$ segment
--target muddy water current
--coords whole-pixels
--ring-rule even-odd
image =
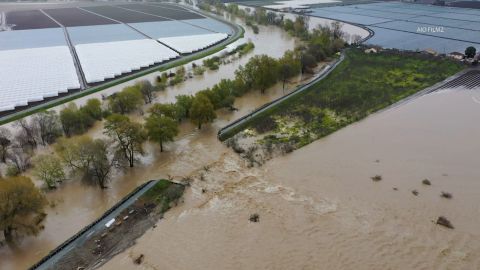
[[[151,179],[165,178],[169,176],[186,176],[192,171],[218,158],[217,154],[228,149],[217,141],[216,136],[217,130],[225,124],[274,99],[293,89],[302,80],[307,79],[299,76],[291,81],[287,86],[285,92],[280,84],[268,90],[264,96],[259,93],[250,93],[236,100],[235,106],[239,110],[234,112],[224,111],[219,111],[217,121],[198,132],[190,123],[184,123],[180,126],[181,131],[177,141],[166,147],[168,152],[160,153],[157,145],[147,144],[145,148],[146,154],[140,161],[136,168],[116,173],[107,190],[100,190],[96,187],[86,185],[79,180],[70,180],[63,184],[56,190],[47,193],[47,198],[54,206],[47,209],[48,215],[45,224],[45,228],[37,237],[29,237],[22,239],[16,248],[0,247],[0,269],[25,269],[43,257],[51,250],[101,215],[107,209],[140,184]],[[281,57],[286,50],[292,50],[295,46],[296,40],[276,27],[261,27],[261,34],[255,35],[247,28],[245,37],[255,43],[255,50],[239,59],[234,59],[229,63],[220,66],[218,71],[206,71],[203,76],[197,76],[173,87],[169,87],[157,96],[155,102],[175,102],[175,95],[186,94],[192,94],[211,86],[225,78],[234,78],[234,72],[239,66],[244,64],[254,55],[266,54],[276,58]],[[79,106],[89,98],[110,94],[134,83],[128,82],[75,101]],[[87,134],[93,137],[102,137],[103,124],[99,121]],[[138,79],[148,79],[153,80],[159,73],[157,72]],[[46,148],[38,151],[47,152],[52,150]],[[60,110],[64,104],[53,109]],[[131,117],[141,119],[137,114]],[[10,123],[7,127],[15,129]]]
[[[109,261],[102,269],[133,269],[132,259],[144,253],[143,269],[466,269],[480,269],[480,230],[480,186],[478,164],[480,126],[476,124],[480,111],[480,89],[469,90],[456,88],[444,90],[421,97],[402,105],[371,116],[292,153],[269,161],[260,168],[247,168],[246,162],[231,151],[214,142],[195,142],[196,147],[210,167],[192,173],[195,180],[186,194],[184,204],[174,209],[150,231],[140,238],[136,245]],[[434,223],[438,216],[446,216],[456,229],[447,229]],[[250,222],[248,216],[257,212],[261,218],[258,223]],[[453,198],[447,199],[440,197],[442,191],[451,193]],[[377,174],[382,176],[382,181],[374,182],[369,178]],[[422,184],[422,179],[429,179],[432,184],[428,186]],[[194,162],[190,154],[184,161]]]

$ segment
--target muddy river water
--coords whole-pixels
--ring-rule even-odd
[[[280,85],[276,85],[264,95],[257,93],[250,93],[241,98],[237,99],[235,105],[239,110],[235,112],[218,111],[218,119],[210,126],[198,131],[189,123],[181,124],[181,132],[176,141],[167,147],[167,152],[160,154],[157,145],[147,144],[146,149],[147,155],[141,158],[141,162],[137,167],[123,172],[119,172],[114,176],[109,189],[105,190],[100,190],[96,187],[89,186],[75,180],[67,181],[56,190],[47,193],[47,199],[56,206],[47,209],[48,215],[45,224],[45,230],[41,231],[38,236],[24,238],[15,249],[0,246],[0,269],[25,269],[37,261],[62,242],[101,215],[106,210],[141,183],[151,179],[165,178],[170,176],[183,177],[202,167],[207,164],[217,161],[220,155],[230,151],[216,140],[216,131],[230,121],[237,118],[285,93]],[[177,94],[192,94],[207,87],[211,87],[221,79],[234,77],[234,72],[239,66],[244,64],[254,55],[266,54],[276,58],[281,57],[286,50],[290,50],[295,47],[296,41],[280,29],[273,27],[260,27],[260,34],[254,35],[250,29],[246,28],[245,38],[254,42],[255,48],[253,52],[220,67],[218,71],[206,71],[204,75],[196,77],[174,87],[170,87],[156,97],[156,102],[174,102]],[[77,105],[83,104],[88,98],[95,97],[100,98],[102,94],[108,95],[134,83],[134,81],[121,84],[101,92],[76,100]],[[88,132],[92,137],[102,137],[102,123],[98,123]],[[292,80],[292,84],[287,85],[286,93],[293,88],[302,78],[298,77]],[[160,73],[156,72],[145,76],[139,79],[148,79],[152,81]],[[59,110],[63,105],[53,109]],[[11,123],[8,127],[12,128]]]
[[[48,193],[48,199],[57,205],[49,209],[44,231],[37,236],[24,239],[14,251],[4,247],[0,249],[1,269],[24,269],[93,220],[138,185],[150,179],[193,177],[192,187],[187,190],[184,203],[170,211],[154,228],[138,239],[137,244],[106,263],[104,269],[341,269],[480,269],[480,202],[479,141],[480,89],[448,89],[424,96],[369,117],[285,156],[271,160],[261,167],[249,168],[244,160],[216,139],[216,131],[228,122],[283,94],[281,85],[276,85],[265,94],[251,93],[235,101],[236,113],[221,111],[213,124],[199,131],[188,123],[182,124],[179,138],[167,147],[167,152],[161,153],[156,145],[146,145],[147,154],[136,168],[115,174],[108,190],[87,186],[78,181],[66,182],[56,191]],[[255,54],[268,54],[277,58],[295,45],[295,40],[274,27],[261,27],[259,36],[247,30],[246,37],[252,39],[257,47],[253,53],[230,64],[220,66],[220,71],[207,73],[168,90],[158,96],[157,101],[173,101],[176,94],[192,93],[214,84],[222,78],[232,78],[234,70]],[[438,216],[446,216],[455,227],[453,231],[434,224]],[[146,255],[142,267],[136,267],[131,260],[141,254]],[[249,222],[249,216],[257,212],[261,218],[258,223]],[[101,124],[89,133],[94,136],[101,136]],[[440,198],[441,191],[453,193],[453,199]],[[369,178],[380,174],[383,180],[375,183]],[[432,186],[421,185],[422,179],[430,179]],[[411,193],[418,190],[418,197]]]
[[[184,155],[181,166],[195,167],[187,164],[196,162],[192,155],[200,154],[205,161],[210,161],[208,172],[200,168],[195,174],[203,174],[203,180],[196,178],[185,196],[185,203],[173,210],[151,230],[139,239],[136,245],[109,261],[102,269],[133,269],[132,258],[145,254],[144,269],[480,269],[480,233],[478,226],[480,219],[480,186],[478,164],[480,126],[475,124],[480,112],[480,104],[476,102],[480,96],[480,90],[453,89],[427,95],[395,108],[376,114],[285,156],[271,160],[259,168],[247,168],[244,161],[231,151],[208,139],[193,142],[197,152]],[[450,230],[434,224],[435,219],[441,215],[449,217],[456,229]],[[249,222],[249,215],[257,212],[261,218],[258,223]],[[453,199],[440,198],[441,191],[453,193]],[[374,182],[369,178],[377,174],[382,175],[383,181]],[[426,187],[420,182],[427,178],[433,183]],[[418,190],[418,197],[412,194],[412,190]]]

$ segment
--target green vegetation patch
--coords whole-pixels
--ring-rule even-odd
[[[170,208],[171,203],[175,202],[182,196],[185,189],[184,185],[174,183],[170,181],[162,179],[160,180],[152,187],[141,196],[140,195],[139,201],[146,204],[152,203],[156,205],[160,212],[164,212]]]
[[[462,65],[444,58],[437,57],[411,52],[401,52],[393,50],[388,50],[372,54],[365,54],[362,49],[351,49],[346,51],[346,58],[324,79],[318,82],[305,91],[252,118],[248,122],[232,131],[236,133],[247,130],[243,135],[251,136],[253,130],[255,136],[259,136],[257,143],[261,145],[284,144],[289,144],[295,148],[298,148],[335,131],[372,113],[388,106],[436,83],[441,81],[463,69]]]

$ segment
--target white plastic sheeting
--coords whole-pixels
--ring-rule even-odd
[[[190,53],[206,48],[219,42],[229,37],[224,33],[215,33],[213,34],[206,34],[198,35],[182,36],[159,38],[158,40],[163,43],[172,48],[183,54],[184,53]]]
[[[179,54],[154,40],[148,39],[133,40],[113,42],[81,44],[75,46],[86,80],[90,83],[100,82],[108,79],[165,61],[179,56]]]
[[[23,106],[28,104],[28,102],[40,101],[48,97],[56,96],[60,93],[64,93],[72,89],[80,89],[79,80],[77,76],[72,57],[67,46],[52,46],[54,47],[33,48],[13,50],[0,50],[0,111],[12,110],[17,106]]]

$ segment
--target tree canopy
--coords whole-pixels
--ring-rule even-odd
[[[476,48],[472,46],[468,46],[470,47],[467,47],[465,51],[465,55],[467,58],[471,58],[475,57],[476,53]]]
[[[174,137],[178,134],[178,122],[172,118],[164,115],[151,114],[150,116],[146,118],[145,128],[146,128],[149,139],[156,142],[160,144],[160,151],[163,152],[163,143],[166,142],[173,141]]]
[[[124,159],[128,161],[130,167],[134,166],[135,157],[139,154],[143,154],[143,148],[142,146],[145,141],[147,137],[143,128],[141,124],[131,121],[127,116],[116,114],[112,114],[111,116],[107,117],[104,129],[104,133],[110,137],[115,142],[115,146],[118,152]]]
[[[23,235],[35,235],[44,228],[42,224],[46,215],[44,212],[44,207],[46,206],[47,202],[43,194],[37,189],[29,178],[23,176],[19,176],[0,180],[0,217],[0,230],[2,230],[5,238],[8,242],[13,242],[15,237],[19,237]]]
[[[48,154],[44,154],[42,155],[38,155],[34,160],[34,175],[43,181],[44,181],[48,188],[55,188],[57,184],[65,180],[66,178],[64,170],[60,159],[54,155]]]
[[[193,123],[197,125],[200,130],[202,125],[212,121],[216,118],[215,110],[213,105],[207,96],[203,94],[197,94],[193,100],[191,109],[190,114],[190,118]]]

